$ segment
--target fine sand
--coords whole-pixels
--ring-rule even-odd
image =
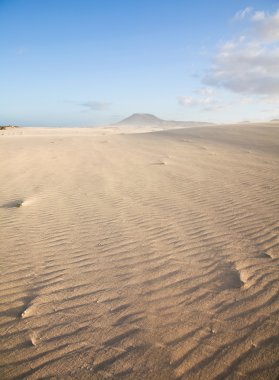
[[[132,128],[72,129],[19,128],[0,132],[0,379],[173,379],[276,379],[279,374],[279,283],[278,256],[279,236],[279,122],[265,124],[225,126],[213,126],[131,134]]]

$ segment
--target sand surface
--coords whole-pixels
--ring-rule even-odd
[[[279,373],[279,273],[278,266],[279,220],[279,124],[272,123],[264,125],[219,126],[132,134],[126,129],[46,129],[24,128],[0,132],[0,379],[188,379],[276,379]]]

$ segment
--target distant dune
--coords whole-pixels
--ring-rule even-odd
[[[0,380],[34,379],[205,380],[277,380],[279,373],[279,275],[278,269],[279,259],[279,123],[251,124],[172,129],[178,122],[166,122],[151,115],[133,115],[116,128],[19,128],[3,130],[0,134],[0,299]],[[166,130],[148,133],[151,124]]]

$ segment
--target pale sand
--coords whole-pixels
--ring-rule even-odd
[[[22,129],[2,131],[0,135],[0,249],[1,253],[0,302],[0,379],[276,379],[279,373],[278,233],[279,229],[279,123],[186,129],[139,134],[127,134],[129,129]]]

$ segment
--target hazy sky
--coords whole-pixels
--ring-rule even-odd
[[[279,1],[271,0],[251,1],[235,0],[9,0],[0,0],[0,124],[12,124],[36,126],[86,126],[115,122],[136,112],[151,113],[164,119],[220,121],[265,120],[279,117]]]

